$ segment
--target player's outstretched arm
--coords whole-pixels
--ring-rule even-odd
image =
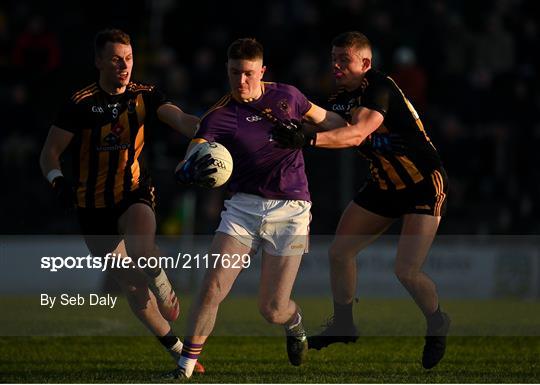
[[[188,138],[193,138],[197,130],[200,119],[193,115],[188,114],[183,111],[178,107],[172,104],[168,103],[160,106],[157,110],[157,115],[160,121],[165,123]]]
[[[353,147],[360,145],[363,141],[383,123],[384,117],[380,112],[363,107],[360,107],[352,112],[352,121],[350,125],[336,128],[330,130],[317,133],[316,140],[316,147],[331,148],[335,149]]]
[[[312,106],[304,116],[304,118],[308,124],[306,126],[312,127],[316,127],[315,132],[324,131],[342,127],[347,125],[347,123],[341,116],[334,112],[325,110],[317,105],[312,103]]]
[[[295,119],[277,122],[272,131],[272,139],[277,142],[279,147],[294,149],[298,149],[306,147],[316,146],[316,137],[318,132],[329,130],[339,127],[346,126],[347,122],[337,114],[326,110],[312,103],[310,109],[304,114],[302,123]]]

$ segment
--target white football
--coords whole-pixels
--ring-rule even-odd
[[[187,155],[186,158],[188,158],[195,152],[199,151],[197,158],[197,160],[209,153],[214,160],[212,165],[208,166],[208,168],[215,168],[218,170],[209,176],[215,179],[215,184],[211,187],[217,187],[221,186],[227,182],[231,175],[233,170],[233,160],[231,155],[227,148],[221,144],[216,142],[203,142],[194,146]]]

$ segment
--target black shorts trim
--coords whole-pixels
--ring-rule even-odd
[[[357,204],[363,208],[376,214],[386,217],[393,218],[397,218],[407,214],[422,214],[434,216],[443,216],[446,211],[448,184],[448,179],[444,169],[441,168],[434,171],[427,177],[413,186],[398,190],[384,190],[380,188],[377,182],[370,180],[359,190],[353,200]]]

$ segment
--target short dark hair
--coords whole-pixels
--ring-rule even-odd
[[[95,55],[99,56],[108,42],[125,44],[126,45],[130,45],[130,36],[122,30],[110,28],[99,31],[95,36],[94,41],[94,45]]]
[[[248,60],[263,59],[263,48],[262,44],[258,42],[255,38],[240,38],[233,42],[228,48],[227,53],[228,59],[244,60]]]
[[[355,31],[351,31],[342,33],[335,37],[332,41],[332,46],[346,48],[352,47],[359,50],[366,48],[371,49],[371,44],[367,37],[363,34],[359,32]]]

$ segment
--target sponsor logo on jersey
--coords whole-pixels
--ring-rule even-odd
[[[288,113],[289,111],[289,103],[287,99],[282,99],[277,102],[277,104],[278,108],[282,111]]]
[[[128,149],[130,147],[130,143],[119,143],[121,137],[114,131],[104,136],[102,145],[96,146],[96,150],[99,152],[113,151],[122,150]],[[116,128],[119,134],[123,129],[122,125],[117,125],[113,130]]]
[[[99,152],[105,152],[112,151],[125,150],[129,149],[131,145],[130,143],[121,143],[123,144],[118,144],[102,146],[96,146],[96,150]]]
[[[257,115],[252,115],[254,116],[250,116],[246,117],[246,121],[251,122],[256,122],[262,120],[263,118]]]
[[[355,105],[356,99],[353,98],[348,101],[347,104],[343,104],[335,103],[331,107],[333,111],[336,111],[348,113]],[[360,98],[358,98],[358,104],[360,104]]]

